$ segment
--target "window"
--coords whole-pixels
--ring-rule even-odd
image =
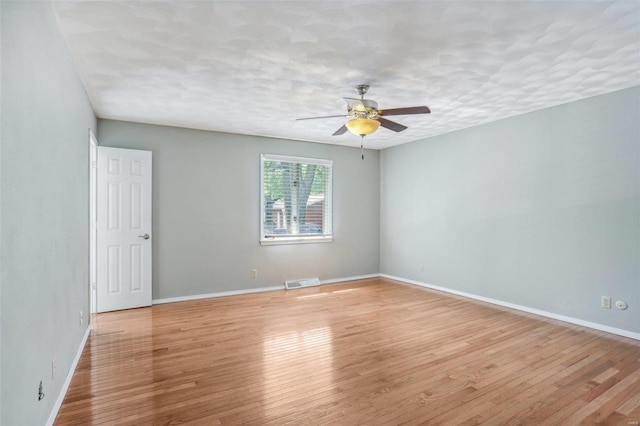
[[[261,158],[261,234],[260,241],[262,245],[275,244],[321,242],[332,242],[332,161],[327,160],[263,154]]]

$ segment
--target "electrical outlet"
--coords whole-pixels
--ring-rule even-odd
[[[611,297],[605,296],[601,296],[601,308],[610,309],[611,309]]]
[[[424,269],[424,264],[420,264],[420,272],[424,272],[425,268]]]
[[[56,370],[57,368],[56,357],[53,357],[51,365],[52,375],[52,380],[55,379]]]
[[[257,278],[258,276],[258,270],[256,269],[252,269],[251,272],[251,278]]]
[[[83,325],[83,312],[81,309],[79,312],[79,317],[80,325]]]

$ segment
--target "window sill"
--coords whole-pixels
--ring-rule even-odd
[[[322,243],[329,243],[333,241],[332,236],[321,236],[319,237],[291,237],[269,238],[260,240],[260,245],[274,245],[297,244]]]

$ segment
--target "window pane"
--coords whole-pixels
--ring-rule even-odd
[[[331,164],[317,164],[320,160],[308,160],[311,162],[275,160],[263,157],[262,196],[263,236],[272,238],[296,236],[297,237],[331,235]]]

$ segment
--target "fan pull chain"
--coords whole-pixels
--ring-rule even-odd
[[[363,161],[364,159],[364,150],[363,145],[364,135],[361,135],[361,155]]]

